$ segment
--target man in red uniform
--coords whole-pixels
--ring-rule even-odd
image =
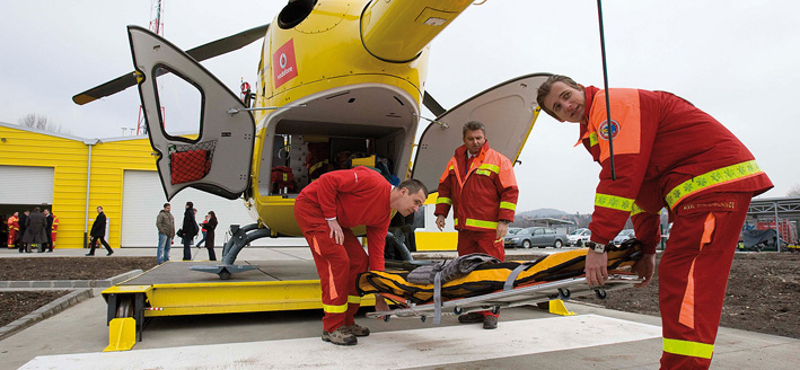
[[[8,248],[16,248],[16,242],[17,236],[19,232],[19,216],[18,212],[14,212],[12,216],[9,217],[7,221],[8,225],[8,242],[7,244]]]
[[[404,216],[416,212],[426,199],[428,191],[419,180],[410,179],[394,187],[377,171],[364,167],[358,167],[354,169],[334,171],[324,174],[303,189],[297,197],[294,208],[295,217],[311,249],[320,278],[324,315],[322,340],[336,344],[357,345],[357,336],[369,336],[369,329],[355,324],[354,316],[360,305],[360,297],[356,291],[357,274],[370,270],[384,271],[384,248],[392,211],[396,210]],[[366,226],[369,253],[369,257],[351,229],[361,225]],[[388,310],[386,303],[381,299],[376,298],[376,309]]]
[[[457,248],[459,256],[475,253],[488,254],[503,261],[505,257],[503,238],[507,233],[509,223],[513,221],[519,192],[511,163],[506,157],[490,148],[487,142],[485,127],[481,122],[472,121],[465,124],[462,130],[464,145],[456,149],[454,155],[448,163],[439,183],[437,203],[435,211],[437,227],[441,230],[445,227],[445,219],[452,205],[454,212],[454,225],[458,232],[458,241]],[[483,322],[484,329],[496,329],[499,315],[486,311],[459,316],[459,323],[472,323]]]
[[[729,273],[739,234],[752,197],[770,189],[772,184],[745,146],[729,131],[712,117],[685,100],[667,92],[630,89],[610,89],[611,125],[606,118],[606,92],[592,86],[584,87],[566,76],[551,76],[539,89],[537,100],[542,109],[557,120],[580,123],[580,140],[602,168],[596,192],[595,207],[589,227],[592,233],[585,269],[588,282],[593,285],[602,284],[607,277],[605,246],[623,228],[628,216],[632,217],[636,236],[643,242],[644,256],[634,267],[635,272],[647,279],[642,285],[649,284],[655,268],[655,249],[660,239],[660,208],[667,207],[673,227],[660,263],[659,304],[662,318],[663,338],[662,369],[707,369],[710,365]],[[616,180],[611,177],[609,137],[613,140]]]

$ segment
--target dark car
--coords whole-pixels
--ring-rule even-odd
[[[529,248],[533,246],[536,246],[541,248],[551,246],[557,248],[562,248],[567,237],[553,229],[545,227],[532,227],[523,229],[512,235],[507,235],[504,239],[504,244],[506,247],[513,248],[518,247]]]

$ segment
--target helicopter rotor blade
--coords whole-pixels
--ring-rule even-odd
[[[430,111],[432,113],[437,117],[438,117],[447,111],[425,90],[423,97],[423,103]]]
[[[255,41],[264,37],[270,25],[266,24],[217,40],[213,41],[186,51],[186,53],[199,62],[233,51],[237,50]],[[133,71],[117,78],[73,96],[73,101],[79,105],[84,105],[97,99],[115,94],[137,84],[137,81]]]

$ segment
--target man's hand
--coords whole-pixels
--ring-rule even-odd
[[[388,305],[383,297],[377,294],[375,294],[375,310],[378,311],[387,311],[390,309]],[[381,317],[377,317],[377,319],[381,320],[385,318],[382,315]]]
[[[597,253],[588,249],[585,264],[585,271],[587,282],[590,286],[598,286],[604,284],[608,277],[607,266],[607,261],[608,257],[607,253]]]
[[[441,215],[437,215],[436,218],[436,222],[435,220],[436,225],[441,232],[445,226],[445,216]]]
[[[641,283],[635,285],[636,288],[643,288],[649,285],[653,278],[655,267],[656,254],[644,254],[642,258],[633,265],[632,271],[637,273],[638,277],[643,277],[645,280]]]
[[[344,237],[342,229],[337,220],[333,219],[334,220],[326,220],[330,229],[329,237],[334,239],[335,243],[338,245],[343,245]]]
[[[496,235],[496,240],[504,238],[507,234],[509,226],[504,222],[498,222],[497,230]]]

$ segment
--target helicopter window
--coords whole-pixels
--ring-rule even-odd
[[[289,29],[296,26],[306,19],[313,9],[317,2],[317,0],[294,0],[296,1],[291,1],[283,8],[278,17],[278,24],[280,28]]]
[[[160,107],[160,114],[163,125],[163,131],[171,140],[184,141],[194,141],[199,137],[203,96],[201,91],[193,84],[162,65],[156,68],[164,72],[157,71],[154,75],[159,75],[156,80],[157,99]]]

